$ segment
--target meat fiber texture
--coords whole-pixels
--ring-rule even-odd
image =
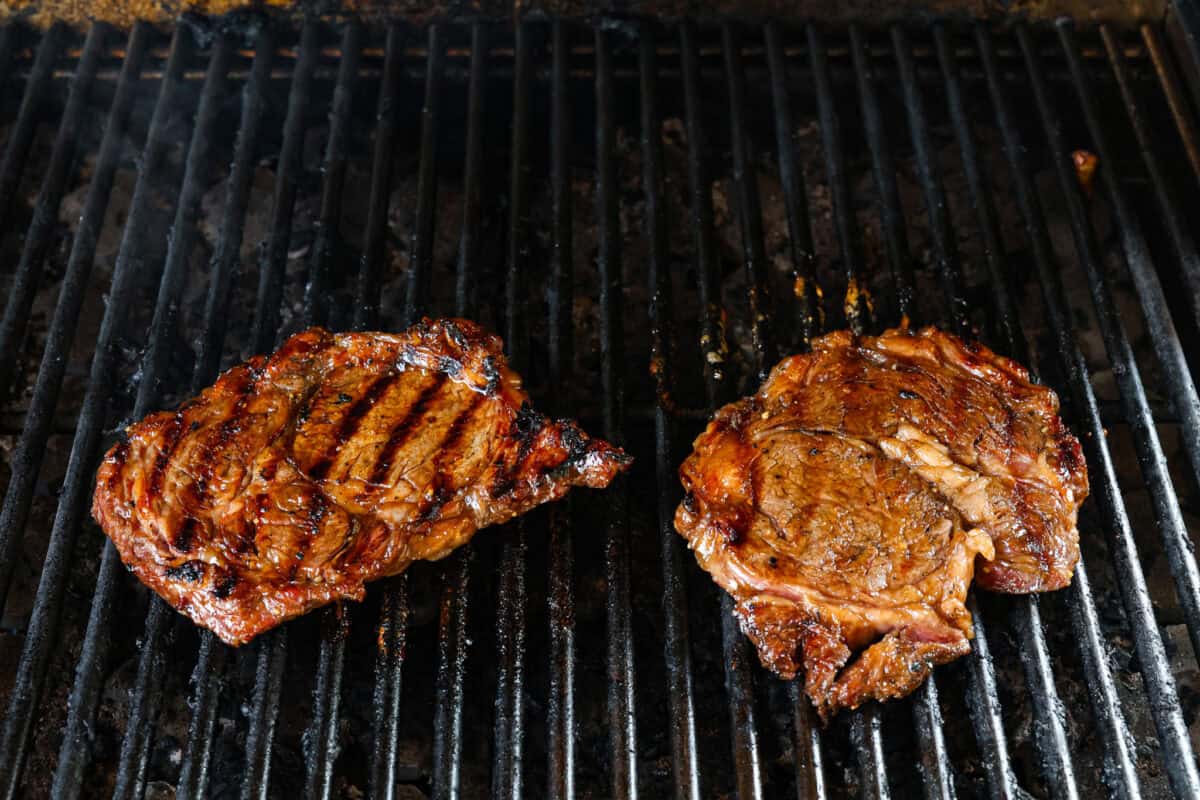
[[[1012,593],[1048,591],[1068,586],[1079,555],[1076,514],[1089,489],[1080,443],[1063,427],[1055,393],[1031,382],[1025,368],[982,347],[929,327],[920,331],[891,330],[878,337],[857,337],[843,330],[815,340],[812,352],[782,360],[756,395],[720,409],[679,471],[686,491],[675,523],[703,567],[736,601],[735,614],[768,668],[788,679],[804,668],[806,690],[824,718],[873,698],[882,700],[910,694],[935,666],[968,653],[973,623],[964,603],[972,580],[988,590]]]
[[[92,513],[136,576],[174,607],[230,644],[239,645],[290,618],[340,598],[363,599],[366,582],[401,572],[414,561],[440,559],[469,540],[478,529],[508,520],[542,503],[562,497],[572,486],[605,487],[632,462],[620,449],[586,435],[573,421],[548,419],[529,408],[519,377],[506,366],[499,339],[466,320],[425,320],[406,332],[336,334],[315,328],[293,336],[274,355],[257,357],[224,373],[215,384],[175,411],[155,413],[128,428],[126,439],[110,449],[98,472]]]

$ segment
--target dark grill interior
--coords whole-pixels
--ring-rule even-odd
[[[782,25],[662,26],[617,20],[376,28],[317,19],[297,31],[242,17],[217,25],[186,18],[171,32],[0,30],[0,277],[7,291],[0,340],[5,497],[0,519],[0,689],[5,703],[0,770],[4,797],[527,797],[1198,797],[1200,581],[1192,544],[1200,469],[1200,404],[1190,370],[1199,352],[1200,262],[1188,219],[1200,198],[1200,154],[1187,59],[1158,22],[1137,30],[1060,26],[993,30],[955,23],[841,30]],[[670,523],[680,495],[674,469],[713,407],[752,390],[776,359],[826,329],[880,330],[906,317],[977,337],[1028,364],[1061,395],[1069,423],[1084,442],[1094,488],[1080,521],[1084,558],[1071,589],[1040,597],[973,596],[974,653],[943,669],[909,701],[870,706],[820,729],[798,689],[767,675]],[[469,315],[500,331],[536,402],[626,446],[639,458],[631,477],[606,493],[580,493],[371,589],[366,603],[315,613],[234,652],[167,609],[126,573],[88,514],[95,462],[123,424],[199,391],[223,368],[307,325],[396,330],[425,313]],[[1096,179],[1080,184],[1072,151],[1098,155]]]

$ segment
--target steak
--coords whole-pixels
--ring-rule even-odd
[[[803,667],[807,691],[823,718],[872,698],[882,700],[906,695],[919,686],[934,666],[968,653],[973,623],[964,603],[972,578],[989,590],[1014,593],[1053,590],[1069,584],[1079,554],[1076,514],[1089,489],[1079,442],[1062,425],[1054,392],[1030,382],[1026,369],[982,347],[929,327],[920,331],[891,330],[876,338],[836,332],[815,340],[811,353],[791,357],[778,364],[757,394],[720,409],[679,471],[686,491],[675,521],[704,569],[735,599],[735,614],[765,666],[789,680]]]
[[[133,573],[168,603],[235,646],[284,621],[340,598],[362,599],[366,582],[401,572],[414,561],[440,559],[469,540],[479,528],[508,520],[542,503],[560,498],[573,486],[605,487],[632,462],[620,449],[586,435],[572,420],[549,420],[529,407],[519,376],[507,367],[499,339],[470,322],[450,319],[422,322],[403,333],[333,333],[314,328],[293,336],[271,357],[258,356],[224,373],[215,384],[173,412],[158,412],[127,428],[127,438],[110,449],[97,474],[93,514]]]

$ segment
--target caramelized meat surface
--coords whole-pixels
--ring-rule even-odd
[[[93,514],[135,575],[177,609],[234,646],[311,609],[340,598],[362,599],[366,582],[403,571],[412,561],[443,558],[483,527],[511,519],[537,505],[563,496],[573,486],[604,487],[632,461],[620,449],[587,436],[570,420],[550,420],[530,409],[519,378],[504,362],[500,340],[464,320],[425,320],[406,332],[334,334],[314,328],[292,337],[274,355],[257,357],[224,373],[214,385],[173,412],[158,412],[133,425],[103,461],[97,477]]]
[[[933,667],[967,653],[973,624],[964,604],[972,578],[993,591],[1032,593],[1067,586],[1078,558],[1077,510],[1089,490],[1080,445],[1062,425],[1054,392],[1031,383],[1024,368],[985,349],[930,328],[915,333],[897,329],[872,338],[837,332],[816,340],[811,353],[782,360],[756,395],[722,408],[680,469],[686,493],[675,522],[705,570],[736,599],[735,613],[768,668],[791,679],[803,664],[807,691],[823,717],[871,699],[897,698],[915,690]]]

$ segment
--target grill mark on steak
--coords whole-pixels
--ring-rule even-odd
[[[424,417],[433,400],[447,380],[443,373],[435,373],[432,380],[422,388],[415,402],[398,422],[392,426],[387,441],[371,471],[369,483],[379,485],[383,484],[389,475],[396,456],[413,433],[419,420]]]
[[[399,379],[400,372],[390,371],[376,379],[359,399],[353,403],[341,421],[336,434],[330,447],[306,472],[317,480],[324,480],[342,448],[357,432],[362,421],[386,393]]]
[[[165,473],[171,458],[182,437],[183,429],[183,411],[174,414],[167,426],[164,445],[159,451],[148,480],[148,494],[153,497],[160,495]]]
[[[328,502],[322,493],[315,491],[312,496],[307,517],[304,526],[307,536],[300,539],[299,546],[289,572],[288,580],[294,580],[301,564],[310,548],[321,532],[321,525],[328,511]]]
[[[235,387],[236,399],[227,417],[213,426],[211,434],[204,439],[199,447],[193,470],[196,477],[188,488],[192,501],[197,509],[206,507],[208,500],[208,491],[217,454],[227,448],[234,437],[241,429],[241,419],[248,401],[256,385],[261,373],[251,365],[238,373],[240,381]]]
[[[455,464],[461,453],[456,449],[463,433],[484,399],[484,395],[475,392],[470,399],[467,406],[454,420],[441,441],[434,464],[434,477],[429,490],[418,506],[417,518],[423,521],[436,521],[440,516],[442,508],[451,495],[447,485],[452,477],[446,466]]]
[[[573,486],[604,487],[632,461],[625,454],[564,421],[550,421],[528,409],[520,378],[505,365],[499,339],[468,322],[426,321],[401,334],[331,334],[315,328],[293,336],[276,353],[234,368],[177,411],[156,413],[128,428],[127,438],[110,449],[98,472],[92,512],[128,567],[165,601],[234,646],[313,608],[341,598],[361,599],[367,582],[401,572],[414,561],[440,558],[467,541],[478,529],[510,519],[539,504],[562,497]],[[149,477],[163,452],[172,452],[152,493]],[[499,477],[510,485],[500,497],[490,495]]]

